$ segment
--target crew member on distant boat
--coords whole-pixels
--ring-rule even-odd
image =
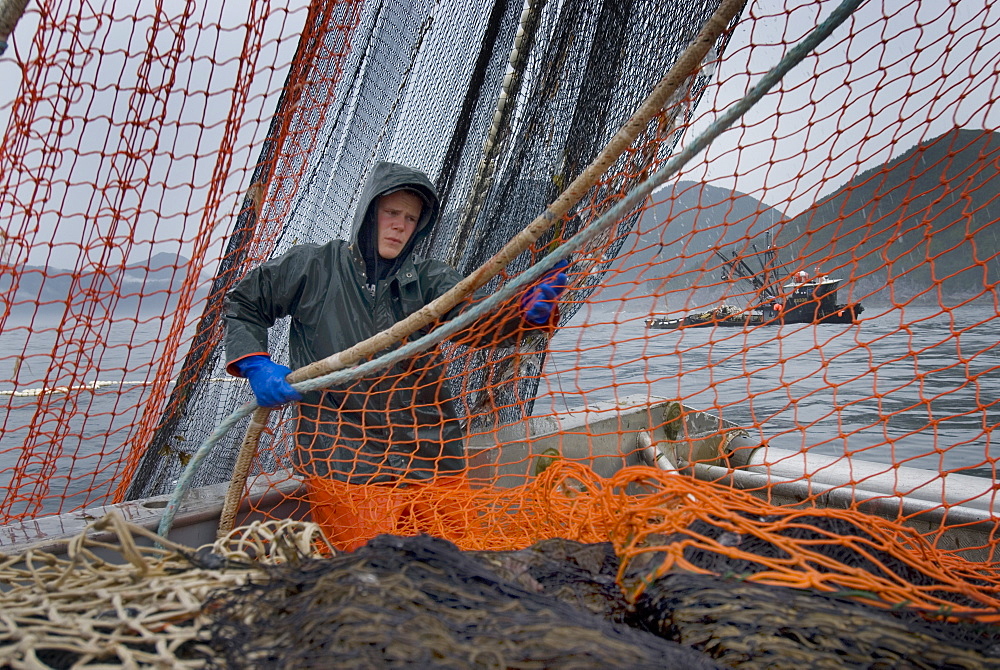
[[[273,362],[268,352],[268,331],[281,317],[290,316],[289,359],[296,369],[343,351],[389,327],[444,294],[463,278],[457,271],[441,261],[417,258],[413,252],[419,240],[428,235],[438,219],[440,205],[436,191],[425,173],[399,164],[378,163],[364,186],[349,240],[300,245],[250,271],[227,296],[226,313],[227,372],[248,378],[259,405],[269,407],[299,400],[294,463],[306,479],[313,517],[337,549],[351,551],[379,533],[394,533],[406,516],[420,514],[402,501],[400,486],[467,487],[463,427],[445,380],[446,364],[434,350],[393,365],[382,377],[300,394],[285,380],[291,369]],[[482,347],[508,342],[525,330],[553,328],[558,321],[557,302],[567,283],[564,261],[522,296],[519,313],[506,320],[490,315],[490,326],[478,324]],[[449,319],[474,302],[475,298],[455,308]]]

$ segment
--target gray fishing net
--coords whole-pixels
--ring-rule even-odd
[[[353,3],[314,3],[239,215],[235,219],[208,300],[175,386],[127,492],[129,500],[170,492],[187,459],[221,421],[251,397],[242,385],[224,384],[221,313],[224,293],[254,263],[248,260],[266,240],[275,240],[271,256],[279,255],[295,244],[347,237],[362,183],[374,162],[387,159],[424,170],[438,186],[443,205],[441,222],[419,253],[447,261],[465,274],[480,266],[551,203],[593,160],[685,50],[718,6],[719,0],[572,0],[560,3],[469,0],[395,2],[365,3],[358,18]],[[552,240],[566,239],[621,198],[658,161],[665,160],[681,137],[729,39],[725,34],[640,140],[646,148],[623,155],[566,219],[510,264],[507,277],[524,270],[545,254]],[[509,349],[454,354],[452,377],[473,430],[486,430],[530,415],[545,350],[546,339],[537,337],[522,343],[516,358]],[[578,301],[562,306],[561,319],[565,324],[607,270],[638,216],[623,217],[596,261],[588,262],[582,285],[573,287]],[[193,486],[229,480],[241,436],[232,431],[200,468]],[[271,353],[280,360],[286,356],[287,334],[281,325],[271,330]],[[257,471],[272,472],[278,464],[272,452],[263,448]],[[486,289],[493,290],[505,279],[499,276]],[[522,365],[516,376],[508,367]]]

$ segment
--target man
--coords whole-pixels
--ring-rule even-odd
[[[259,405],[267,407],[298,400],[295,465],[305,476],[314,518],[337,549],[351,550],[381,532],[422,529],[418,519],[432,512],[412,508],[413,489],[424,484],[465,489],[464,431],[445,379],[446,364],[434,350],[397,363],[379,377],[300,395],[285,379],[290,369],[273,362],[268,354],[267,330],[280,318],[290,316],[289,357],[295,369],[337,353],[380,332],[444,294],[463,277],[444,262],[415,257],[413,249],[429,233],[439,217],[439,198],[426,174],[399,164],[377,163],[362,190],[349,241],[333,240],[321,245],[300,245],[250,271],[227,296],[226,327],[227,372],[248,378]],[[490,328],[477,328],[480,346],[508,342],[525,328],[551,329],[557,321],[556,301],[568,282],[561,267],[527,292],[520,302],[521,313],[510,319],[490,319]],[[448,319],[469,306],[469,300],[448,315]],[[460,512],[454,513],[456,525],[462,525]]]

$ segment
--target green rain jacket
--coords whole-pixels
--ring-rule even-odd
[[[377,163],[364,186],[349,241],[333,240],[322,245],[302,244],[252,270],[226,295],[226,326],[227,371],[238,376],[234,363],[248,356],[268,352],[268,330],[279,318],[290,316],[289,362],[293,370],[342,351],[380,332],[444,294],[463,278],[455,269],[440,261],[414,257],[415,245],[428,234],[439,216],[439,200],[433,185],[422,172],[394,163]],[[445,379],[445,363],[433,349],[396,364],[377,379],[365,379],[340,387],[304,393],[299,409],[295,463],[303,473],[357,484],[378,483],[460,473],[465,468],[463,427]],[[394,260],[386,260],[377,255],[375,205],[378,197],[403,187],[418,192],[426,203],[408,246]],[[521,325],[519,317],[492,326],[488,338],[493,345],[513,335]]]

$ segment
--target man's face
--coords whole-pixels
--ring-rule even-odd
[[[380,198],[377,205],[377,217],[378,251],[381,257],[387,260],[395,259],[403,250],[411,237],[420,219],[423,203],[422,199],[415,193],[408,191],[398,191]]]

